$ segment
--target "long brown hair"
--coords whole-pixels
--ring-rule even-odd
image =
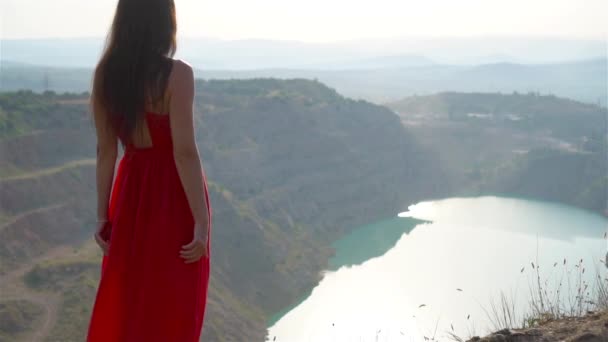
[[[109,123],[123,143],[129,142],[136,128],[141,127],[147,102],[156,103],[163,99],[172,65],[171,58],[176,52],[176,36],[177,26],[174,0],[119,0],[111,29],[107,37],[105,49],[95,71],[93,86],[93,103],[104,110]]]

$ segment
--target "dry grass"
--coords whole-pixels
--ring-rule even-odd
[[[517,299],[517,293],[507,294],[502,290],[497,299],[491,299],[489,306],[483,308],[493,331],[498,331],[504,329],[523,329],[539,326],[556,320],[582,317],[592,312],[601,312],[608,311],[608,277],[604,276],[603,268],[608,266],[604,260],[594,263],[594,270],[587,270],[583,259],[573,261],[565,259],[555,262],[550,268],[540,268],[537,255],[536,260],[531,262],[529,266],[522,267],[519,273],[531,272],[528,276],[528,282],[529,300],[526,308],[520,308]],[[450,339],[456,341],[465,341],[466,339],[456,335],[452,332],[446,333]],[[589,278],[587,272],[595,272],[595,277]],[[590,283],[585,279],[593,279]]]
[[[585,268],[583,258],[570,264],[566,258],[560,263],[554,263],[553,268],[561,267],[558,278],[554,279],[555,283],[551,284],[552,277],[543,278],[540,268],[537,266],[533,268],[537,279],[530,287],[531,296],[529,312],[523,326],[533,326],[547,321],[571,317],[581,317],[590,312],[605,310],[608,306],[608,278],[602,278],[600,271],[596,264],[594,281],[590,283],[585,280],[585,273],[590,271]]]

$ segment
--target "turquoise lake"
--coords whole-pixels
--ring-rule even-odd
[[[591,297],[599,277],[606,279],[606,269],[602,263],[608,248],[604,235],[608,228],[608,220],[600,215],[564,205],[523,199],[488,196],[472,198],[454,198],[417,203],[391,218],[355,229],[350,234],[335,242],[336,254],[318,285],[297,305],[278,314],[269,325],[269,341],[423,341],[425,337],[448,341],[450,332],[462,337],[485,334],[496,329],[492,308],[504,294],[514,310],[516,320],[521,322],[529,309],[529,303],[539,278],[544,288],[550,293],[559,289],[564,302],[575,295],[577,281],[586,281]]]

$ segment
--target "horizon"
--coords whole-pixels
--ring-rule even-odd
[[[189,40],[202,40],[226,42],[258,41],[263,42],[271,42],[300,43],[308,45],[334,45],[347,43],[351,43],[375,41],[426,41],[449,40],[465,40],[504,39],[509,40],[513,39],[583,42],[602,42],[608,44],[608,35],[593,37],[581,37],[549,35],[528,35],[506,34],[479,34],[481,35],[461,36],[451,36],[447,35],[435,36],[414,35],[392,36],[385,36],[358,38],[327,41],[311,41],[295,39],[266,38],[262,37],[237,38],[217,37],[201,35],[178,35],[178,41],[182,39]],[[71,40],[75,41],[80,40],[104,40],[108,37],[105,35],[93,35],[89,36],[60,36],[7,38],[0,36],[0,41],[14,42],[17,41],[52,41]]]
[[[292,39],[236,39],[201,36],[197,37],[178,37],[178,47],[176,58],[186,59],[198,67],[209,69],[276,69],[345,68],[351,62],[382,58],[395,58],[400,57],[426,59],[425,64],[466,65],[505,63],[522,64],[542,64],[565,63],[607,58],[608,44],[607,40],[577,39],[570,37],[560,37],[501,35],[481,35],[468,37],[445,37],[403,36],[391,38],[368,38],[345,40],[333,42],[309,42]],[[103,49],[105,37],[99,36],[81,37],[30,38],[20,39],[0,39],[0,60],[42,66],[83,67],[92,66],[99,57]]]

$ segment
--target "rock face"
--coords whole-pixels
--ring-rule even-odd
[[[417,199],[449,193],[449,180],[434,156],[420,146],[403,126],[396,115],[386,108],[363,101],[348,99],[318,82],[303,80],[282,81],[271,79],[233,81],[201,81],[197,83],[198,95],[197,107],[201,120],[199,136],[202,155],[210,178],[228,188],[236,197],[249,203],[263,216],[271,215],[284,229],[292,229],[294,222],[307,223],[320,232],[332,232],[336,236],[349,227],[394,215]]]
[[[608,153],[608,135],[606,129],[606,119],[608,112],[606,108],[555,97],[535,94],[443,93],[434,95],[411,97],[389,105],[399,114],[418,142],[427,146],[437,154],[448,168],[450,176],[463,186],[455,193],[459,195],[500,194],[541,199],[580,207],[608,216],[608,165],[605,160]]]
[[[560,341],[569,342],[604,342],[608,341],[608,311],[601,313],[589,313],[586,317],[567,318],[546,322],[534,328],[517,330],[501,330],[483,338],[475,337],[469,340],[469,342],[556,342]]]

